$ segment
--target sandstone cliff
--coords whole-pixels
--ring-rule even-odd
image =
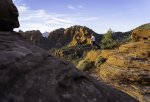
[[[26,31],[25,33],[25,37],[29,43],[34,44],[32,45],[37,45],[41,43],[41,41],[43,38],[42,33],[38,30],[33,30],[31,31]]]
[[[43,37],[42,33],[38,30],[30,30],[32,31],[27,31],[25,32],[19,31],[24,38],[26,39],[26,41],[33,45],[36,45],[40,47],[46,49],[44,50],[49,50],[50,49],[52,45],[46,37]]]
[[[99,43],[100,41],[100,40],[102,37],[102,35],[99,35],[92,30],[84,26],[73,26],[66,29],[62,28],[61,28],[54,31],[49,34],[48,38],[50,41],[52,45],[53,43],[54,47],[62,47],[67,45],[70,46],[76,46],[80,44],[82,45],[86,45],[90,44],[90,40],[91,34],[94,34],[96,37],[96,39]]]
[[[66,45],[68,42],[69,39],[69,42],[71,38],[67,37],[64,36],[64,33],[65,29],[63,28],[59,28],[61,29],[56,29],[56,30],[49,33],[48,39],[50,42],[51,43],[52,47],[56,47],[57,48],[58,47],[59,48]],[[67,40],[66,41],[66,39],[67,39]]]

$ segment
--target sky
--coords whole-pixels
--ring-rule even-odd
[[[17,30],[21,30],[25,31],[30,30],[40,30],[41,32],[45,32],[45,31],[49,32],[59,28],[67,28],[71,26],[76,25],[86,26],[92,29],[99,34],[104,33],[110,28],[114,31],[120,31],[125,32],[134,29],[134,28],[143,24],[148,23],[150,22],[150,0],[13,0],[19,11],[19,14],[20,28],[16,29]]]

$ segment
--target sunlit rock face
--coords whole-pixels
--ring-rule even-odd
[[[15,28],[18,28],[20,26],[19,23],[18,18],[19,14],[17,9],[15,5],[13,4],[12,0],[0,0],[0,30],[3,31],[12,31],[14,27]]]
[[[49,34],[48,38],[51,44],[55,47],[61,47],[67,45],[71,47],[71,46],[75,46],[79,45],[79,43],[82,45],[89,45],[91,43],[90,40],[91,34],[94,34],[96,36],[96,40],[99,41],[102,39],[102,35],[96,33],[92,30],[87,27],[83,26],[75,25],[77,26],[72,26],[66,29],[62,28],[55,30],[49,33]]]
[[[132,35],[133,40],[137,41],[142,40],[150,40],[150,23],[146,24],[145,24],[141,26],[140,26],[133,30]]]
[[[150,87],[150,46],[150,41],[146,40],[142,40],[142,41],[135,42],[131,42],[127,44],[120,46],[118,50],[114,51],[114,53],[113,53],[107,57],[107,61],[103,64],[100,67],[100,69],[99,74],[102,79],[110,83],[120,89],[133,96],[142,102],[149,102],[150,98],[150,91],[149,93]]]

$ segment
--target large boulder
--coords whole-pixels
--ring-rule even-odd
[[[15,28],[18,28],[19,27],[19,23],[18,18],[19,14],[17,9],[15,5],[13,4],[12,0],[0,0],[0,30],[3,31],[12,31],[14,27]]]
[[[56,58],[52,56],[47,53],[42,49],[32,45],[26,42],[18,33],[5,32],[0,32],[0,60],[0,102],[101,102],[99,101],[106,102],[137,102],[136,100],[124,93],[104,84],[103,82],[99,82],[91,78],[85,74],[79,71],[71,64],[65,61]]]

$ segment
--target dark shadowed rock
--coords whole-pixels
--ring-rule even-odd
[[[68,62],[58,59],[46,53],[44,50],[26,43],[22,37],[18,34],[17,33],[5,32],[0,32],[0,102],[137,102],[133,98],[122,92],[108,86],[101,82],[97,82],[96,80],[92,79],[88,76],[77,70],[73,65],[68,63]]]
[[[17,9],[15,5],[13,4],[12,0],[0,0],[0,30],[3,31],[12,31],[14,27],[15,28],[18,28],[19,27],[19,23],[18,18],[19,14]]]
[[[36,45],[40,44],[43,38],[42,33],[38,30],[34,30],[30,31],[26,31],[25,33],[25,37],[29,43]]]
[[[38,30],[33,30],[24,32],[20,30],[19,29],[19,33],[25,38],[27,42],[33,45],[36,45],[46,50],[49,50],[51,45],[51,44],[47,38],[45,37],[43,37],[42,33]]]

